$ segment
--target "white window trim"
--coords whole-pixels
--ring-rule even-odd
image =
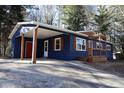
[[[54,41],[54,51],[61,51],[61,38],[55,38]],[[60,48],[58,49],[56,49],[56,41],[59,40],[60,40]]]
[[[86,39],[81,38],[77,37],[76,38],[76,51],[86,51],[86,43]],[[84,40],[85,48],[85,49],[82,49],[82,46],[81,49],[78,49],[77,44],[77,39],[81,39]]]
[[[96,42],[96,49],[103,49],[103,43],[99,42]],[[97,43],[99,46],[99,48],[97,48]]]
[[[99,48],[102,49],[103,47],[103,43],[99,42]]]
[[[106,49],[108,50],[112,50],[111,49],[111,45],[107,45],[106,44]],[[109,46],[110,48],[110,49],[107,48]]]
[[[98,42],[96,42],[96,49],[100,49],[100,43]],[[99,48],[97,46],[98,44]]]

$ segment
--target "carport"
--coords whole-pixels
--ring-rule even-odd
[[[41,27],[39,23],[36,23],[38,24],[31,29],[27,31],[23,30],[21,32],[21,55],[20,59],[23,60],[24,58],[24,37],[28,37],[33,39],[32,42],[33,40],[32,45],[32,63],[35,64],[36,64],[36,53],[37,43],[37,39],[43,39],[51,37],[58,35],[63,34],[63,32],[55,31],[54,29],[50,29]],[[23,29],[26,28],[25,26]]]

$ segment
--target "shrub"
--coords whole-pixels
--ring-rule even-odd
[[[119,60],[124,60],[124,53],[117,53],[116,55],[116,59]]]

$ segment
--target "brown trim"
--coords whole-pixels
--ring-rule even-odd
[[[76,51],[76,36],[74,36],[74,45],[73,46]]]
[[[21,60],[25,59],[24,58],[24,35],[25,34],[21,33]]]
[[[36,56],[37,44],[37,33],[38,29],[36,29],[38,28],[34,29],[33,36],[33,43],[32,50],[33,54],[32,52],[32,58],[33,64],[36,64]]]
[[[93,48],[93,50],[101,50],[106,51],[106,49],[103,49]]]
[[[61,37],[61,50],[65,49],[64,48],[64,37]]]
[[[54,39],[53,37],[52,42],[52,48],[54,51],[54,46],[55,48],[54,44],[55,46],[54,42],[55,44]]]

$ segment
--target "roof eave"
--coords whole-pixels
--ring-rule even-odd
[[[39,24],[41,26],[53,29],[53,30],[57,30],[68,33],[78,35],[79,36],[88,37],[88,35],[82,34],[77,33],[73,31],[61,28],[58,28],[54,26],[54,27],[50,25],[42,24],[38,22],[18,22],[14,28],[9,36],[9,39],[12,39],[13,36],[17,30],[21,25],[32,24],[36,25]]]
[[[10,34],[8,38],[11,39],[12,39],[13,36],[17,30],[20,26],[21,25],[17,23],[16,25]]]

